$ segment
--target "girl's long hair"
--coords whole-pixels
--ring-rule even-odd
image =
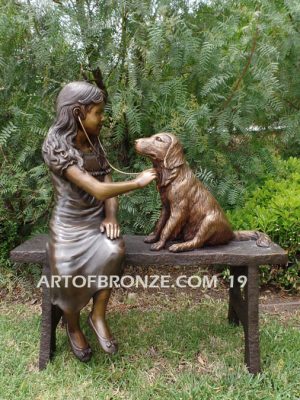
[[[60,92],[58,96],[56,105],[57,115],[54,123],[49,130],[42,147],[42,153],[46,164],[55,172],[57,166],[57,171],[60,175],[68,165],[76,163],[80,169],[83,169],[83,160],[78,150],[74,147],[74,143],[78,128],[78,124],[74,112],[75,106],[83,106],[87,112],[89,106],[106,101],[106,95],[101,89],[85,81],[78,81],[67,84]],[[99,152],[99,145],[97,140],[94,145]]]

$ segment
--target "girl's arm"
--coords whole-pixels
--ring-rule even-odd
[[[117,217],[118,205],[118,201],[117,197],[112,197],[106,200],[105,201],[105,217],[113,219],[113,217],[116,221]],[[104,182],[107,183],[113,183],[112,178],[110,174],[109,175],[105,175]]]
[[[120,228],[117,219],[118,204],[118,200],[117,197],[113,197],[106,200],[105,199],[104,205],[105,213],[105,217],[101,224],[100,228],[101,232],[102,232],[106,231],[106,235],[111,239],[115,239],[119,237],[120,235]],[[105,175],[104,182],[108,183],[108,182],[112,183],[112,179],[111,175]]]
[[[156,178],[156,172],[154,168],[146,170],[141,173],[134,179],[130,181],[122,182],[100,182],[92,176],[86,172],[79,169],[79,167],[75,165],[71,165],[66,169],[64,174],[67,179],[79,187],[99,200],[106,200],[112,197],[146,186]]]

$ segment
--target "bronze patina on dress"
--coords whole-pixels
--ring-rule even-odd
[[[75,162],[67,159],[65,163],[54,164],[49,158],[47,163],[51,171],[51,176],[55,192],[56,202],[50,223],[50,239],[47,246],[52,276],[68,277],[63,279],[59,284],[60,288],[55,286],[51,288],[51,297],[52,303],[57,305],[64,311],[80,311],[89,301],[93,295],[103,287],[103,280],[99,282],[97,278],[88,280],[89,276],[102,276],[121,275],[123,270],[124,248],[124,243],[122,239],[110,240],[105,233],[100,233],[100,225],[104,217],[104,202],[94,197],[66,179],[63,174],[64,170]],[[105,175],[111,172],[104,154],[87,153],[79,152],[84,162],[83,169],[99,181],[104,181]],[[85,281],[86,285],[82,286]]]

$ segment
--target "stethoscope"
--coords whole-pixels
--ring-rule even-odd
[[[111,168],[117,172],[121,174],[128,175],[138,175],[141,173],[125,172],[120,170],[115,167],[109,162],[107,158],[107,154],[103,147],[103,146],[98,136],[98,141],[101,148],[103,152],[106,157],[108,163]],[[91,147],[97,155],[97,151],[96,149],[92,143],[84,127],[81,119],[79,115],[77,115],[78,120],[82,128],[83,132],[84,132],[89,143]]]

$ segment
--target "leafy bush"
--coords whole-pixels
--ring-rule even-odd
[[[288,267],[284,266],[260,266],[260,279],[262,284],[272,285],[286,290],[292,290],[296,292],[300,292],[300,276],[299,278],[300,270],[300,264],[297,260],[293,263],[289,263]]]
[[[256,189],[246,197],[245,203],[244,207],[228,212],[229,218],[235,230],[248,229],[252,229],[264,231],[278,244],[288,251],[290,260],[293,265],[288,268],[274,268],[271,270],[262,269],[262,279],[264,283],[270,282],[278,284],[286,288],[297,288],[300,284],[300,265],[295,258],[299,254],[300,244],[300,160],[295,158],[290,158],[287,160],[278,160],[277,171],[277,176],[267,180],[263,186]]]

